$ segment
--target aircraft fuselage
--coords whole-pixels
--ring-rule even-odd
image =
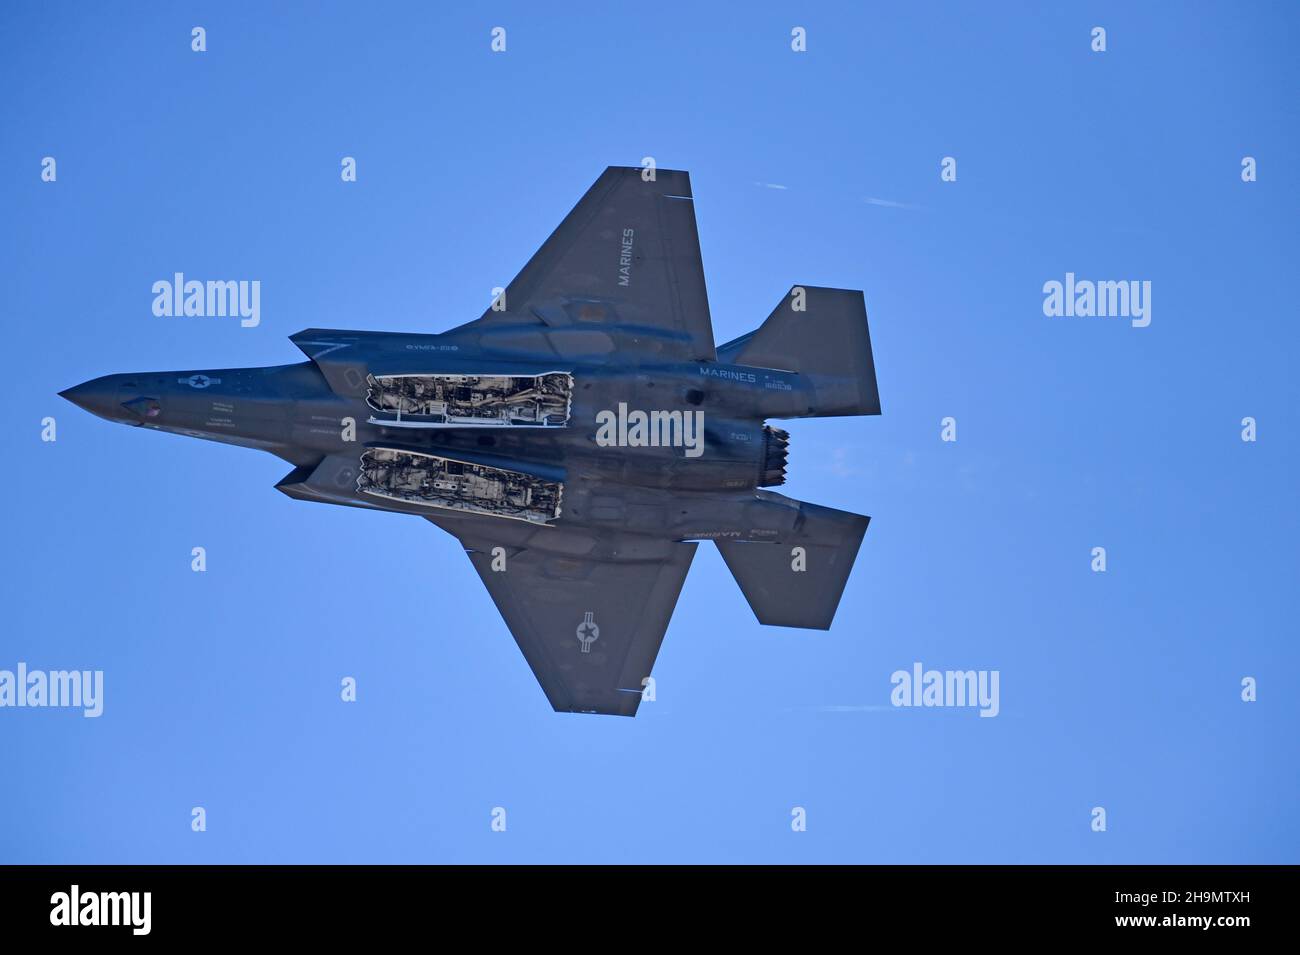
[[[212,369],[109,375],[68,390],[65,397],[108,420],[271,452],[296,466],[277,487],[299,499],[448,518],[473,514],[520,519],[551,526],[605,527],[675,539],[785,539],[798,513],[782,496],[755,489],[783,481],[786,433],[765,426],[759,414],[807,414],[809,396],[796,373],[701,362],[642,362],[634,366],[476,354],[441,337],[312,331],[312,341],[336,360],[257,368]],[[324,336],[350,336],[352,354],[341,353]],[[539,381],[554,393],[539,396]],[[496,504],[502,494],[514,503]]]

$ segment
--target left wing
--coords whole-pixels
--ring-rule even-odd
[[[697,547],[695,542],[639,541],[647,550],[638,553],[620,544],[619,539],[551,528],[525,529],[484,526],[482,521],[432,520],[461,541],[554,710],[634,716]],[[564,553],[528,546],[532,534],[564,535]]]
[[[504,310],[487,309],[481,318],[460,328],[485,327],[531,322],[551,326],[567,325],[594,330],[608,324],[639,326],[662,337],[655,346],[685,359],[713,361],[716,355],[689,175],[684,171],[656,169],[653,180],[639,167],[608,167],[505,290]]]

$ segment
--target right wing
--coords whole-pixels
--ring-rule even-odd
[[[686,360],[715,360],[715,350],[689,176],[685,171],[656,169],[654,181],[644,181],[640,167],[608,167],[505,290],[504,310],[491,309],[461,329],[532,321],[547,325],[574,324],[597,329],[603,324],[641,326],[667,336],[666,350]]]
[[[502,521],[430,519],[459,538],[553,708],[558,711],[634,716],[697,547],[696,542],[649,542],[643,555],[628,554],[613,538],[604,538],[582,531],[501,527]],[[565,535],[565,554],[528,547],[532,534]]]

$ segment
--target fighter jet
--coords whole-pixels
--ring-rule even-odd
[[[789,435],[766,420],[881,413],[863,292],[810,286],[793,286],[756,330],[715,347],[689,176],[682,171],[611,167],[604,172],[522,270],[479,318],[440,334],[407,334],[310,328],[290,337],[310,360],[284,366],[108,375],[68,389],[60,395],[110,421],[269,451],[294,467],[275,487],[293,499],[418,515],[458,538],[555,711],[635,716],[699,541],[713,541],[762,625],[829,629],[870,518],[789,498],[768,489],[785,481]]]

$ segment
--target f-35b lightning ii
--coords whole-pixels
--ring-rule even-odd
[[[108,375],[60,393],[88,411],[113,421],[269,451],[295,466],[276,487],[292,498],[419,515],[459,539],[555,710],[634,716],[699,540],[713,540],[761,624],[828,629],[870,519],[763,490],[784,483],[788,435],[766,419],[879,414],[880,404],[862,292],[796,285],[756,330],[718,347],[714,342],[688,173],[613,167],[607,169],[482,317],[446,332],[431,335],[308,329],[290,338],[311,360],[277,367]]]

